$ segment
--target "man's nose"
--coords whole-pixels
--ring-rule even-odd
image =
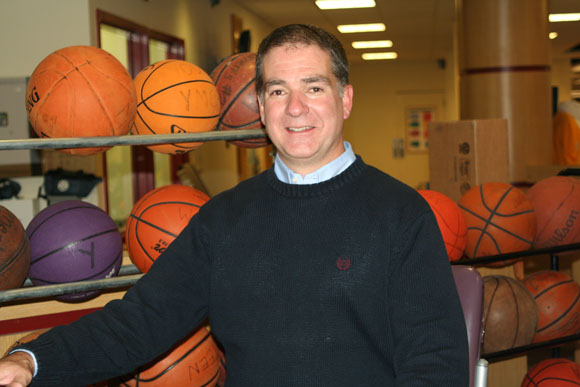
[[[288,114],[292,116],[298,116],[307,112],[308,108],[307,102],[304,100],[304,96],[299,93],[291,92],[289,96],[288,104],[286,109]]]

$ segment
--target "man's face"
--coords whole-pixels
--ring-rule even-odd
[[[300,44],[272,48],[264,57],[263,62],[264,94],[263,101],[260,101],[260,114],[269,136],[284,163],[294,171],[303,175],[312,172],[338,157],[344,151],[343,138],[343,121],[349,116],[352,106],[353,89],[351,85],[345,85],[342,98],[339,94],[340,87],[337,80],[332,73],[329,54],[317,46]]]

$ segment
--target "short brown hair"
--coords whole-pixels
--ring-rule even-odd
[[[345,51],[342,45],[336,37],[323,29],[313,25],[301,24],[291,24],[276,29],[265,38],[261,43],[258,49],[256,65],[255,69],[256,75],[256,88],[259,95],[262,99],[264,83],[262,67],[264,57],[272,48],[279,47],[288,43],[293,44],[301,43],[308,45],[316,45],[330,54],[332,71],[339,83],[341,96],[344,87],[349,83],[349,66]]]

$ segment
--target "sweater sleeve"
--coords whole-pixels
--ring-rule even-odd
[[[397,386],[467,386],[469,382],[469,368],[467,334],[460,302],[443,242],[434,215],[430,212],[425,212],[406,228],[394,249],[395,259],[388,275],[388,307],[394,352],[393,359]]]
[[[67,326],[55,327],[35,340],[20,347],[31,351],[37,356],[38,374],[33,380],[32,386],[86,385],[126,374],[166,352],[170,347],[193,331],[205,318],[208,310],[209,278],[210,265],[203,243],[202,226],[195,215],[189,224],[152,266],[150,270],[126,293],[122,300],[111,301],[101,310],[86,316]]]

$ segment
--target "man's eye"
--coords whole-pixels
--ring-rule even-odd
[[[312,87],[311,90],[312,92],[317,93],[321,92],[322,90],[322,88],[320,87]]]
[[[283,94],[283,91],[279,89],[275,89],[270,92],[270,95],[275,96],[279,96]]]

